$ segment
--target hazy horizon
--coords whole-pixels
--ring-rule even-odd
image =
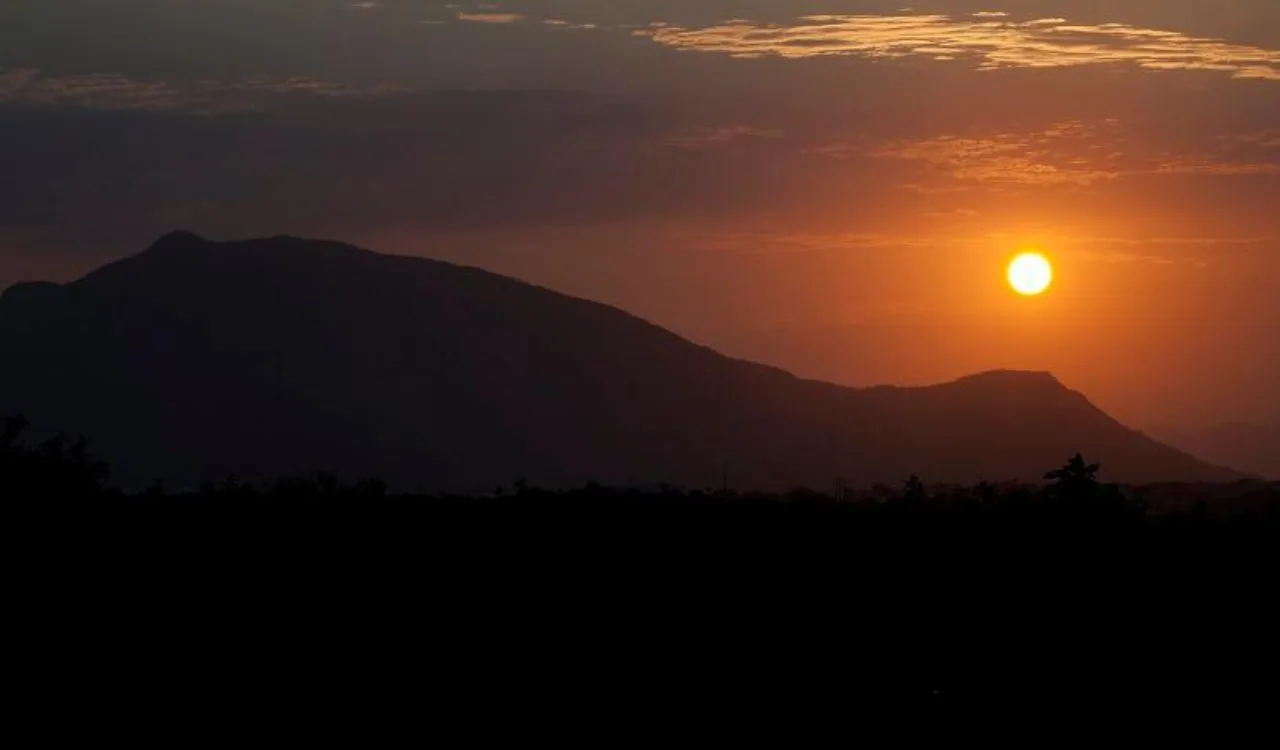
[[[418,255],[473,265],[622,308],[726,354],[847,385],[935,383],[996,369],[1046,370],[1135,428],[1280,422],[1280,226],[1280,5],[1269,0],[1145,0],[921,3],[759,0],[735,3],[551,0],[499,3],[202,0],[18,1],[0,6],[0,160],[13,167],[0,176],[0,287],[31,279],[69,280],[181,227],[215,239],[287,234],[344,240],[378,252]],[[1055,262],[1055,285],[1041,298],[1012,295],[1002,274],[1013,252],[1038,248]]]

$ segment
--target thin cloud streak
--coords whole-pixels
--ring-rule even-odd
[[[834,159],[870,158],[898,160],[919,163],[932,175],[944,175],[957,183],[1033,187],[1085,187],[1101,182],[1142,175],[1194,175],[1224,177],[1280,175],[1280,165],[1258,153],[1239,153],[1235,145],[1269,148],[1271,134],[1266,131],[1223,141],[1228,146],[1217,153],[1189,154],[1144,153],[1125,148],[1128,143],[1115,119],[1095,124],[1069,120],[1034,133],[946,134],[930,138],[897,140],[879,144],[864,142],[835,142],[807,149],[806,153]],[[936,183],[919,192],[943,192]]]
[[[523,14],[509,13],[486,12],[470,13],[460,11],[457,15],[457,19],[462,22],[490,24],[508,24],[520,22],[526,19]]]
[[[831,56],[850,56],[874,59],[920,58],[943,61],[962,60],[976,61],[978,69],[1049,68],[1112,64],[1129,65],[1152,71],[1219,71],[1240,79],[1280,80],[1280,51],[1188,35],[1180,32],[1137,27],[1125,24],[1072,25],[1059,17],[1016,22],[986,16],[962,18],[934,15],[808,15],[789,25],[767,24],[743,19],[701,28],[658,23],[633,33],[675,50],[724,54],[739,58],[775,57],[797,59]]]
[[[914,235],[852,232],[842,233],[742,231],[702,234],[690,233],[684,238],[686,246],[695,251],[744,255],[877,252],[942,249],[967,252],[990,252],[993,247],[1029,245],[1021,236],[997,232],[968,236]],[[1058,234],[1042,236],[1043,244],[1080,261],[1092,262],[1206,266],[1214,263],[1214,250],[1265,246],[1276,241],[1270,237],[1124,237]],[[1146,252],[1142,249],[1161,246],[1188,250],[1192,253],[1171,255]]]
[[[691,132],[680,134],[669,139],[667,144],[673,147],[688,150],[693,150],[724,145],[729,143],[746,139],[778,139],[783,137],[783,132],[776,130],[761,129],[749,126],[727,126],[729,127],[706,128]]]
[[[1026,185],[1086,185],[1119,177],[1124,172],[1115,165],[1118,154],[1107,155],[1105,165],[1095,163],[1098,158],[1085,159],[1075,155],[1063,144],[1095,137],[1095,130],[1079,123],[1066,123],[1030,136],[1002,134],[984,138],[949,136],[913,141],[898,141],[873,151],[871,156],[922,162],[947,173],[955,180]]]
[[[256,110],[262,108],[269,97],[302,96],[329,99],[364,99],[398,92],[395,87],[352,88],[336,83],[301,77],[281,79],[256,79],[238,82],[205,81],[178,83],[160,80],[140,80],[116,74],[102,73],[57,76],[47,75],[36,69],[0,69],[0,104],[19,104],[80,107],[89,109],[150,111],[155,112],[178,111],[196,114],[213,114]]]

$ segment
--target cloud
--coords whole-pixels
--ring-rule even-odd
[[[897,251],[927,248],[945,248],[951,250],[984,251],[994,247],[1023,245],[1025,238],[1003,232],[991,232],[974,235],[948,235],[899,233],[727,231],[686,234],[686,245],[697,251],[757,255],[844,251]],[[1070,254],[1073,259],[1093,262],[1207,265],[1214,250],[1264,246],[1274,240],[1266,237],[1175,237],[1141,236],[1126,237],[1049,233],[1039,238],[1042,244],[1059,252]],[[949,214],[972,217],[976,211],[961,209]],[[1181,251],[1161,253],[1150,252],[1153,248]]]
[[[1266,148],[1280,143],[1271,130],[1223,139],[1224,148],[1219,153],[1195,154],[1142,153],[1132,150],[1132,144],[1118,132],[1120,122],[1108,119],[1096,125],[1077,121],[1062,122],[1033,133],[947,134],[921,139],[899,139],[879,144],[864,142],[837,142],[809,148],[806,153],[842,160],[857,158],[894,159],[920,164],[933,176],[941,175],[956,183],[977,183],[992,186],[1082,186],[1139,175],[1198,175],[1224,177],[1280,174],[1280,165],[1257,154],[1227,154],[1241,144]],[[947,192],[956,189],[932,179],[926,186],[910,185],[917,193]]]
[[[577,23],[557,18],[549,18],[543,20],[543,24],[561,29],[580,30],[593,30],[599,28],[598,24],[594,23]]]
[[[525,15],[514,13],[488,12],[479,12],[471,13],[460,11],[457,14],[457,19],[462,22],[493,24],[508,24],[520,22],[525,19]]]
[[[692,150],[723,145],[735,141],[746,139],[777,139],[782,137],[782,131],[762,129],[748,126],[728,126],[725,127],[704,128],[675,136],[668,140],[668,145],[678,148]]]
[[[1099,128],[1076,121],[1070,121],[1054,125],[1042,131],[1028,135],[1004,133],[987,136],[967,136],[945,135],[933,138],[895,141],[862,152],[877,158],[889,158],[920,162],[958,181],[1020,185],[1069,185],[1086,186],[1100,181],[1114,179],[1125,173],[1118,163],[1125,155],[1114,151],[1101,156],[1083,142],[1099,138]],[[838,157],[846,154],[851,147],[846,143],[815,151]]]
[[[395,87],[352,88],[340,84],[303,77],[276,79],[260,78],[237,82],[200,81],[179,83],[160,80],[140,80],[116,74],[104,73],[68,75],[47,75],[36,69],[0,69],[0,104],[23,104],[69,106],[104,110],[176,111],[200,114],[259,110],[272,97],[298,96],[329,99],[369,98],[396,92]]]
[[[1217,161],[1207,158],[1184,158],[1166,161],[1160,164],[1151,171],[1156,174],[1179,175],[1240,176],[1280,175],[1280,163],[1270,162],[1233,162]]]
[[[1241,79],[1280,80],[1280,51],[1191,36],[1180,32],[1144,28],[1123,24],[1072,25],[1057,17],[1017,22],[991,17],[988,12],[977,17],[956,18],[944,15],[815,15],[802,17],[792,24],[769,24],[742,19],[703,28],[661,24],[633,32],[672,49],[724,54],[739,58],[776,57],[798,59],[825,56],[853,56],[874,59],[924,58],[938,60],[971,60],[981,69],[1044,68],[1110,64],[1124,64],[1154,71],[1185,70],[1219,71]]]
[[[879,233],[837,232],[823,233],[811,232],[725,231],[690,236],[690,246],[697,251],[758,255],[842,251],[896,250],[937,246],[941,242],[934,237]]]
[[[1280,148],[1280,129],[1270,129],[1235,136],[1233,140],[1243,145],[1268,149]]]

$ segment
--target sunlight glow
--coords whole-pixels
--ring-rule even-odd
[[[1018,293],[1025,296],[1033,296],[1041,294],[1051,285],[1053,278],[1053,269],[1049,261],[1044,255],[1034,252],[1026,252],[1015,257],[1008,267],[1007,276],[1010,286]]]

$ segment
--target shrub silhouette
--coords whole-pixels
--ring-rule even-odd
[[[929,503],[931,499],[923,482],[918,475],[912,474],[904,483],[904,487],[902,497],[902,503],[907,507],[913,509],[922,509]]]
[[[88,441],[82,436],[74,440],[62,433],[42,443],[30,446],[24,439],[31,425],[22,415],[5,418],[3,429],[0,433],[0,497],[8,499],[35,499],[48,498],[68,500],[90,499],[103,494],[103,484],[110,475],[106,464],[93,458],[88,452]]]

